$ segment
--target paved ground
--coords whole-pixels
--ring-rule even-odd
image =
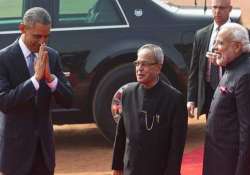
[[[75,125],[55,126],[56,150],[57,163],[56,172],[57,175],[110,175],[111,173],[110,169],[111,165],[112,153],[112,145],[105,140],[98,130],[94,124],[87,124],[83,125]],[[187,142],[186,146],[185,151],[189,151],[203,143],[203,134],[205,123],[204,116],[201,120],[191,119],[189,121],[189,129]]]

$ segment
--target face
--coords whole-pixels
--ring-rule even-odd
[[[25,44],[31,52],[38,52],[41,45],[41,44],[46,43],[47,43],[50,31],[51,25],[46,25],[39,23],[35,23],[34,26],[29,27],[29,26],[22,24],[21,23],[19,27],[22,34],[22,36],[21,36]]]
[[[225,66],[229,63],[231,62],[240,55],[241,51],[241,43],[239,42],[234,41],[228,36],[227,31],[220,31],[217,36],[214,48],[215,48],[215,52],[218,53],[219,57],[217,59],[217,64],[221,66]]]
[[[212,0],[212,12],[215,22],[220,26],[222,25],[228,20],[230,12],[231,12],[232,7],[230,3],[230,0]]]
[[[146,49],[143,49],[138,52],[137,59],[135,62],[136,68],[136,75],[137,81],[146,87],[150,88],[150,87],[154,86],[158,79],[161,69],[161,65],[156,63],[154,56],[150,50]]]

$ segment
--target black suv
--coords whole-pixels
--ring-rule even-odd
[[[153,43],[161,46],[164,50],[165,56],[162,78],[167,79],[176,87],[185,93],[187,69],[191,55],[192,43],[195,31],[211,22],[211,10],[204,11],[203,8],[195,7],[191,8],[174,6],[161,0],[50,0],[2,0],[6,2],[1,3],[0,20],[0,48],[3,48],[18,38],[19,34],[18,25],[22,18],[23,13],[29,8],[35,6],[40,6],[48,10],[52,17],[53,23],[53,27],[48,45],[58,50],[62,59],[65,74],[72,84],[74,91],[74,105],[72,109],[63,109],[55,105],[51,108],[51,113],[54,123],[59,124],[63,124],[86,123],[95,121],[102,132],[109,140],[113,140],[115,131],[115,121],[112,114],[113,107],[111,102],[114,95],[121,86],[131,81],[135,81],[134,68],[131,63],[136,57],[136,52],[139,47],[146,43]],[[237,19],[240,15],[239,9],[234,9],[232,13],[233,17]]]

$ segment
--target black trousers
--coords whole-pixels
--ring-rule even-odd
[[[42,151],[42,149],[40,141],[39,141],[37,145],[37,147],[35,155],[33,161],[33,163],[31,171],[28,175],[54,175],[54,171],[49,171],[49,170],[45,163],[44,157]]]

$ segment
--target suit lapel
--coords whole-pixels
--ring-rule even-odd
[[[11,52],[10,62],[12,65],[13,71],[14,69],[17,75],[18,75],[20,80],[28,80],[26,79],[30,78],[29,71],[27,67],[27,65],[23,54],[19,45],[18,40],[14,42],[12,46],[13,46]]]
[[[210,40],[213,28],[213,24],[209,25],[206,31],[205,36],[206,39],[204,40],[206,48],[206,50],[207,52],[209,47],[210,41]]]
[[[207,70],[206,68],[207,62],[206,53],[208,50],[211,36],[213,27],[213,24],[210,25],[206,28],[208,29],[204,31],[204,35],[203,39],[204,43],[201,45],[204,45],[204,48],[202,48],[202,54],[200,59],[201,63],[201,69],[203,70]]]

